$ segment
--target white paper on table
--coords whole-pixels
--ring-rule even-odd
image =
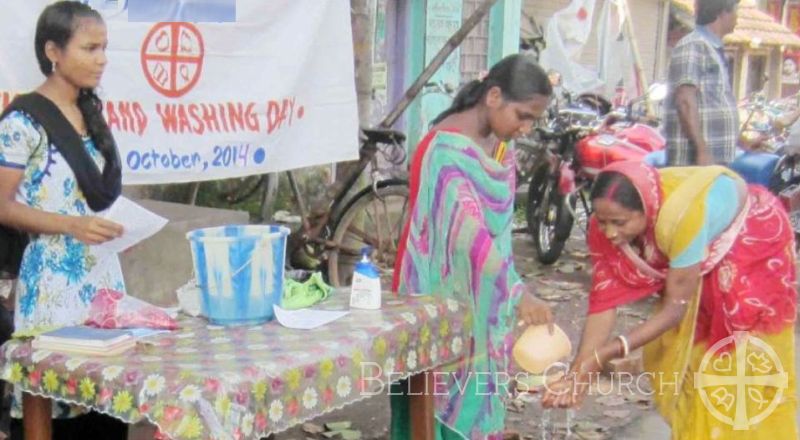
[[[296,310],[286,310],[274,304],[275,317],[281,325],[287,328],[309,330],[321,326],[336,320],[348,314],[350,311],[341,311],[319,310],[305,308]]]
[[[100,213],[101,217],[119,224],[123,226],[123,236],[92,247],[100,253],[119,253],[131,247],[156,233],[166,225],[168,220],[152,212],[124,197],[120,196],[108,209]]]

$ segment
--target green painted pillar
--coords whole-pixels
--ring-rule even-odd
[[[434,74],[428,82],[432,86],[423,88],[420,94],[421,102],[421,111],[418,122],[421,136],[426,132],[432,120],[451,105],[453,96],[448,94],[447,90],[457,91],[461,82],[461,48],[456,48]],[[461,27],[463,19],[463,0],[427,0],[425,23],[425,65],[429,64],[446,43]]]
[[[522,0],[501,0],[492,7],[490,14],[489,31],[489,51],[487,61],[487,67],[490,67],[506,56],[519,52],[519,47],[521,20]]]
[[[407,47],[408,47],[405,87],[409,86],[419,75],[427,64],[450,37],[461,26],[463,10],[463,0],[409,0],[406,12],[408,19]],[[499,0],[491,10],[489,28],[489,52],[487,56],[487,66],[491,66],[505,56],[518,52],[519,46],[522,0]],[[435,89],[424,89],[407,110],[405,118],[409,149],[411,152],[427,130],[429,122],[450,104],[452,98]],[[460,50],[457,49],[433,77],[431,81],[457,89],[461,83],[460,60]]]
[[[410,59],[406,85],[410,85],[430,62],[449,39],[460,28],[462,21],[462,0],[411,0],[409,35]],[[409,150],[413,152],[417,142],[423,137],[428,128],[430,121],[451,104],[452,97],[441,91],[447,87],[456,90],[460,84],[460,50],[456,49],[432,77],[429,83],[441,84],[441,89],[425,87],[409,108],[406,121]]]
[[[425,34],[426,0],[410,0],[406,12],[408,18],[407,49],[407,66],[403,90],[407,89],[422,72],[425,66]],[[418,96],[406,110],[405,122],[408,150],[412,155],[416,145],[421,138],[421,126],[419,122],[421,113],[420,99]]]

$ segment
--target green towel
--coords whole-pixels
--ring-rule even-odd
[[[309,307],[327,298],[333,288],[326,284],[323,280],[320,272],[315,272],[305,281],[301,283],[289,278],[285,279],[284,284],[284,289],[281,307],[288,310],[299,309]]]

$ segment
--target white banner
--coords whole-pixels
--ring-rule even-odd
[[[349,1],[337,0],[83,0],[103,13],[109,33],[108,64],[98,92],[106,103],[105,114],[119,146],[125,184],[169,183],[217,179],[264,173],[354,159],[358,156],[358,120],[354,79],[352,39]],[[16,29],[0,40],[0,107],[5,107],[15,94],[30,91],[44,80],[36,63],[33,44],[36,19],[49,0],[3,0],[0,29]]]

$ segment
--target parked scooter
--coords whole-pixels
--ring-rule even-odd
[[[529,232],[533,238],[538,260],[544,264],[553,264],[560,256],[566,241],[570,236],[576,215],[577,200],[580,200],[585,211],[590,212],[588,201],[585,194],[601,169],[612,162],[627,160],[643,160],[646,155],[665,146],[664,139],[653,125],[658,122],[634,111],[636,107],[647,99],[653,102],[662,100],[666,95],[666,86],[662,84],[653,84],[645,95],[630,101],[627,106],[595,119],[596,124],[588,125],[569,122],[575,118],[573,110],[568,109],[561,111],[550,127],[537,129],[536,134],[542,142],[547,143],[543,161],[534,169],[529,185],[526,212]]]

